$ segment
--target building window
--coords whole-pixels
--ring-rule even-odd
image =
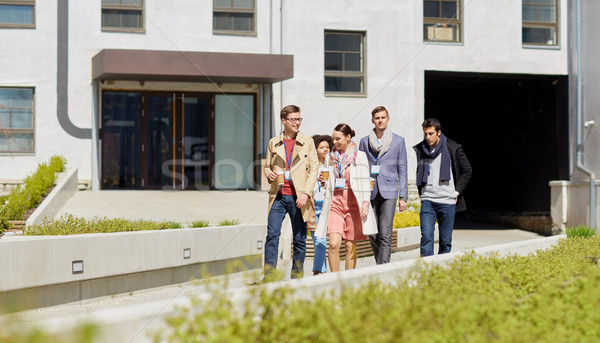
[[[144,0],[102,0],[102,30],[109,31],[119,31],[140,32],[144,31]]]
[[[558,45],[558,0],[523,0],[522,7],[523,26],[522,29],[522,43],[526,45]]]
[[[6,1],[2,0],[0,3],[0,27],[23,28],[35,28],[35,0],[14,0]]]
[[[365,36],[365,32],[352,32],[326,31],[324,39],[325,44],[324,48],[325,92],[328,95],[365,95],[365,51],[364,46]]]
[[[34,88],[0,88],[0,153],[34,153],[34,127],[33,102]]]
[[[461,0],[425,0],[423,5],[424,27],[424,41],[447,42],[461,42],[462,23],[461,12]]]
[[[213,33],[239,34],[255,34],[255,0],[213,0]]]

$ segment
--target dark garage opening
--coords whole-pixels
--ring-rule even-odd
[[[437,117],[442,125],[442,132],[448,137],[462,144],[463,148],[473,167],[473,177],[465,193],[468,210],[465,215],[488,221],[503,221],[508,224],[540,232],[549,228],[523,226],[550,226],[550,180],[568,179],[568,76],[544,75],[463,73],[425,71],[425,118]],[[524,223],[517,218],[534,217],[542,218],[543,224]]]

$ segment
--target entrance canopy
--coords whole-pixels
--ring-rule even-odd
[[[139,50],[111,49],[104,49],[92,58],[92,75],[94,80],[125,80],[148,81],[171,81],[241,83],[270,83],[282,81],[293,77],[293,55],[257,54],[175,51]]]

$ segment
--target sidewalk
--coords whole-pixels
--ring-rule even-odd
[[[225,220],[237,219],[243,224],[266,224],[267,218],[268,192],[260,191],[115,191],[81,191],[76,193],[66,204],[59,213],[57,217],[68,214],[89,219],[96,217],[120,218],[131,220],[138,220],[173,221],[181,223],[188,223],[193,221],[204,220],[215,223]]]

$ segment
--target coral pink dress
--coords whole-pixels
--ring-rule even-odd
[[[368,239],[362,232],[362,221],[360,215],[360,209],[355,196],[350,186],[350,168],[348,167],[344,171],[345,185],[344,189],[334,188],[330,212],[328,219],[327,234],[337,233],[342,235],[343,239],[354,241]]]

